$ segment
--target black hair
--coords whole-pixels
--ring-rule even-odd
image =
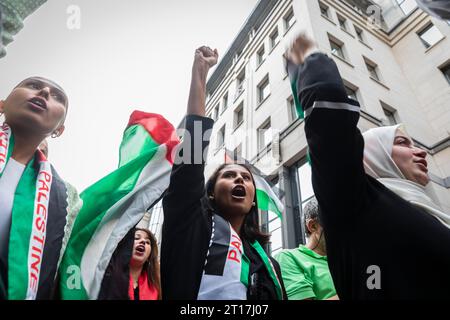
[[[251,175],[253,184],[255,188],[255,196],[253,201],[255,202],[255,206],[252,206],[249,213],[245,217],[241,232],[241,237],[252,242],[256,240],[262,245],[264,245],[268,243],[270,239],[270,234],[263,233],[260,229],[259,224],[259,216],[256,193],[256,187],[252,171],[250,167],[244,164],[226,163],[219,166],[214,172],[208,180],[206,184],[206,194],[207,202],[209,206],[211,213],[216,213],[221,215],[220,211],[216,207],[214,201],[208,197],[213,196],[214,188],[218,178],[221,171],[228,166],[233,165],[238,165],[246,169]]]

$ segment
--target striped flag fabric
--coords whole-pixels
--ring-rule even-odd
[[[119,168],[114,171],[88,188],[80,195],[83,205],[77,217],[63,258],[60,267],[60,294],[62,299],[78,300],[83,299],[97,299],[105,271],[118,244],[128,232],[132,228],[142,219],[145,212],[159,200],[169,185],[170,175],[174,159],[174,148],[178,145],[179,141],[174,128],[165,118],[157,114],[134,111],[125,130],[120,148]]]
[[[251,168],[255,182],[258,208],[263,211],[270,211],[276,214],[282,220],[282,214],[284,210],[284,206],[275,193],[270,185],[264,177],[261,171],[254,166],[250,164],[247,160],[240,157],[236,157],[229,149],[225,149],[225,156],[224,154],[225,163],[244,163]]]

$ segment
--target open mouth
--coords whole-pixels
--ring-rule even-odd
[[[232,197],[238,199],[244,199],[246,195],[246,191],[244,187],[240,185],[238,185],[234,187],[231,192]]]
[[[42,110],[46,110],[47,108],[47,104],[45,100],[41,98],[35,97],[27,101],[35,108],[37,108]]]
[[[145,246],[143,245],[138,245],[135,250],[137,253],[142,254],[145,252]]]

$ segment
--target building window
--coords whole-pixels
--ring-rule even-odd
[[[270,44],[272,50],[277,44],[278,44],[280,39],[279,36],[278,28],[274,28],[276,29],[271,33],[270,38]]]
[[[239,144],[233,151],[233,160],[236,161],[242,158],[242,144]]]
[[[275,255],[283,249],[282,246],[282,233],[281,220],[276,213],[274,213],[270,211],[267,212],[268,218],[267,226],[268,230],[267,231],[271,234],[270,243],[270,249],[271,255]]]
[[[219,114],[219,108],[220,108],[219,104],[214,108],[212,118],[215,121],[217,121]]]
[[[450,85],[450,63],[448,63],[448,64],[441,68],[441,70],[445,77],[449,83]]]
[[[288,109],[289,119],[290,123],[294,122],[298,117],[297,111],[296,109],[295,102],[293,96],[290,96],[287,100]]]
[[[321,2],[319,0],[319,3],[321,15],[329,19],[331,19],[329,7]]]
[[[357,37],[359,40],[360,41],[364,43],[365,43],[364,34],[363,35],[363,30],[355,26],[355,30]]]
[[[243,122],[244,118],[244,112],[243,103],[241,103],[236,109],[234,112],[234,129],[235,129],[240,126]]]
[[[265,56],[265,52],[264,43],[259,50],[257,52],[257,66],[261,65],[264,60]]]
[[[296,178],[299,191],[298,194],[298,204],[301,209],[301,217],[302,230],[305,231],[306,227],[304,224],[304,209],[307,203],[311,200],[314,195],[311,176],[312,176],[311,168],[308,162],[302,161],[302,165],[298,165],[296,172]],[[304,234],[302,238],[306,238],[306,234]]]
[[[386,118],[389,124],[390,125],[394,125],[398,123],[398,114],[396,110],[390,106],[381,101],[381,105]]]
[[[416,0],[396,0],[397,3],[400,7],[405,15],[407,15],[413,11],[417,8],[417,5]]]
[[[417,33],[426,48],[429,48],[434,45],[442,39],[443,37],[442,33],[439,30],[434,24],[431,23],[424,28],[424,29]]]
[[[161,200],[151,208],[149,212],[145,214],[149,218],[148,222],[148,226],[143,226],[146,228],[150,230],[154,235],[157,240],[158,246],[160,249],[161,239],[161,234],[164,218],[162,200]],[[146,218],[144,215],[144,219]]]
[[[269,252],[272,256],[276,254],[283,249],[282,225],[280,217],[275,213],[269,210],[269,211],[260,211],[261,230],[266,233],[270,233],[271,235],[269,244],[270,244]],[[277,178],[277,182],[273,181],[271,184],[275,183],[272,189],[275,194],[281,202],[284,202],[284,193],[280,189],[280,184]]]
[[[238,75],[236,79],[236,99],[244,90],[245,72],[245,69],[243,69]]]
[[[283,19],[284,23],[285,31],[289,30],[295,22],[295,19],[293,10],[292,7],[286,15],[285,15]]]
[[[270,119],[268,119],[258,130],[258,151],[259,151],[263,150],[266,146],[270,144],[272,140],[272,133]]]
[[[365,64],[371,78],[376,80],[379,81],[380,81],[379,73],[377,64],[376,64],[368,59],[366,58],[364,58]]]
[[[333,54],[345,60],[346,58],[344,52],[343,45],[344,47],[343,42],[340,41],[336,39],[333,39],[329,38],[331,49],[332,54]]]
[[[258,96],[258,105],[265,101],[270,94],[270,92],[269,79],[268,74],[260,83],[257,88]]]
[[[217,137],[217,149],[220,149],[225,143],[225,126],[226,128],[225,124],[218,132]]]
[[[222,114],[228,107],[228,93],[226,93],[223,98],[222,101]]]
[[[358,101],[357,92],[358,91],[354,89],[349,87],[350,86],[345,85],[345,88],[348,98],[352,99],[356,101]]]
[[[338,20],[340,28],[346,31],[348,31],[347,28],[347,23],[345,18],[339,15],[338,16]]]
[[[346,91],[347,95],[348,98],[358,102],[360,105],[361,109],[363,109],[364,108],[361,96],[360,95],[359,88],[353,84],[348,81],[344,79],[343,78],[344,87]]]

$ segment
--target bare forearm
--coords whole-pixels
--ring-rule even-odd
[[[187,109],[187,114],[203,116],[205,115],[206,93],[206,80],[209,68],[208,66],[202,65],[195,62],[192,69],[192,74],[191,81],[190,90]]]

